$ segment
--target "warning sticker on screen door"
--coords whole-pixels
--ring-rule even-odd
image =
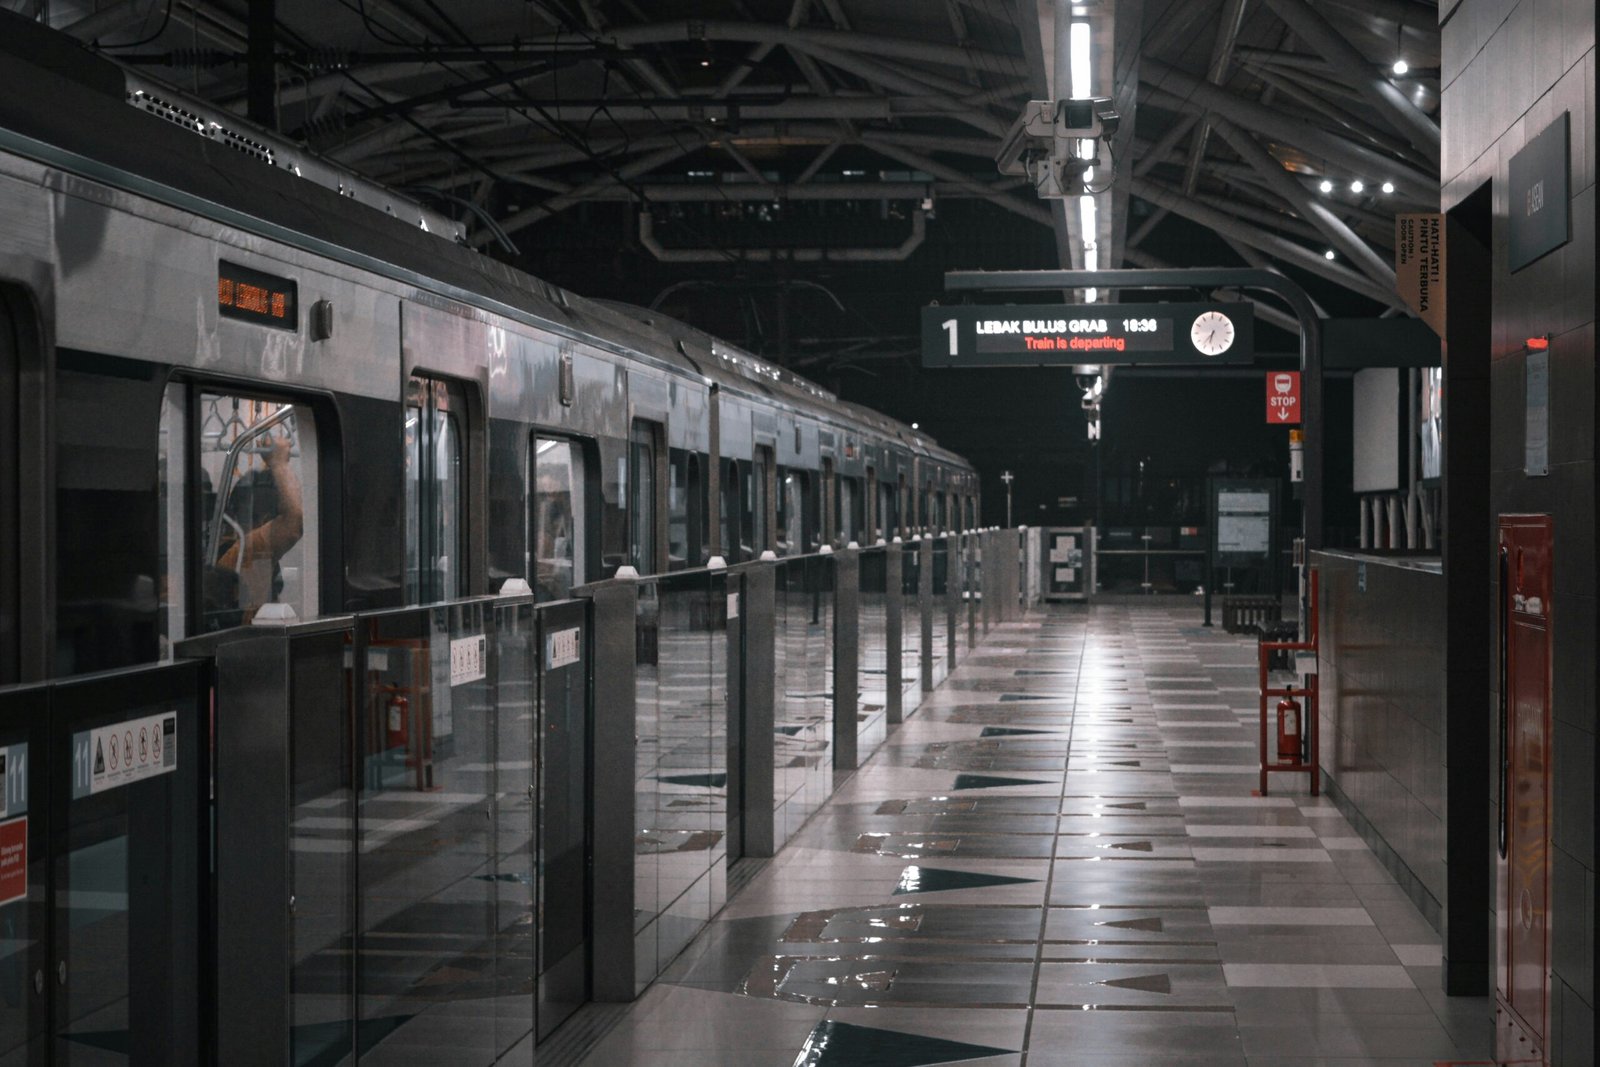
[[[72,748],[72,799],[78,799],[175,771],[177,766],[176,712],[134,719],[73,734]]]

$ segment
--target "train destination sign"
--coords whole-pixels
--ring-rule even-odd
[[[920,312],[924,368],[1026,366],[1247,363],[1253,361],[1253,307],[1247,303],[1168,303],[1164,304],[1015,305],[926,307]]]
[[[292,330],[298,329],[297,284],[293,281],[248,268],[220,259],[218,269],[218,305],[221,316]]]

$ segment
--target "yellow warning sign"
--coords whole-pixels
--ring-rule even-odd
[[[1395,269],[1397,294],[1435,333],[1443,337],[1445,330],[1446,296],[1444,277],[1446,261],[1445,216],[1439,213],[1416,213],[1396,215]]]

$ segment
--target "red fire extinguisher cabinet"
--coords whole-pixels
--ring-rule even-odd
[[[1499,522],[1499,568],[1497,745],[1499,752],[1497,783],[1496,934],[1498,957],[1496,971],[1497,1046],[1499,1058],[1544,1061],[1549,1018],[1550,890],[1551,646],[1555,610],[1552,601],[1552,521],[1548,515],[1501,515]]]

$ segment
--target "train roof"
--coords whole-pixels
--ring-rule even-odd
[[[908,449],[961,467],[966,461],[882,414],[842,401],[826,389],[709,334],[652,310],[579,296],[463,246],[460,224],[230,114],[148,82],[72,40],[10,12],[0,11],[0,47],[12,55],[0,68],[0,148],[359,267],[640,356],[658,364],[833,418],[843,417],[900,440]]]

